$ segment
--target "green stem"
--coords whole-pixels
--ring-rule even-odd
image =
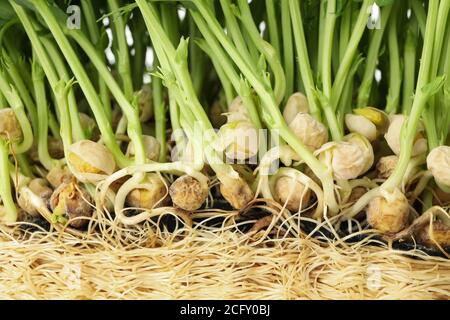
[[[425,85],[430,82],[429,75],[433,51],[434,33],[438,12],[439,0],[430,0],[429,5],[424,42],[418,78],[416,88],[416,93],[410,115],[403,125],[401,137],[401,148],[398,162],[391,176],[383,183],[382,187],[387,190],[392,192],[394,189],[399,187],[401,183],[411,157],[415,136],[416,138],[417,127],[424,109],[429,98],[429,93],[424,91]]]
[[[320,29],[321,25],[320,16],[321,11],[319,10],[324,3],[321,1],[303,1],[300,5],[304,13],[304,26],[303,26],[305,34],[308,34],[308,54],[312,70],[312,73],[316,78],[319,74],[319,49],[320,35],[321,37]],[[298,69],[296,73],[297,88],[300,92],[304,92],[304,86],[302,82],[301,75],[300,71]]]
[[[242,91],[241,83],[240,79],[234,67],[232,62],[229,57],[226,53],[222,48],[217,40],[209,29],[206,22],[195,12],[191,13],[200,31],[203,35],[208,45],[207,47],[204,47],[205,52],[209,53],[212,60],[217,62],[214,64],[220,64],[221,66],[218,70],[223,70],[233,86],[236,92],[237,92],[241,95],[245,95]],[[248,104],[249,100],[247,100],[245,104],[244,104],[249,115],[253,125],[257,128],[262,128],[258,112],[256,108],[253,103]]]
[[[119,8],[119,4],[117,0],[107,0],[110,10],[114,12],[112,19],[113,28],[114,32],[114,40],[116,41],[118,50],[117,61],[117,69],[122,81],[123,90],[126,98],[130,102],[132,99],[134,90],[131,75],[129,52],[128,46],[125,35],[125,23],[121,14],[117,12]]]
[[[277,14],[275,4],[276,0],[265,0],[267,15],[267,24],[269,31],[269,36],[270,42],[276,51],[277,51],[279,56],[281,56],[281,51],[279,35]],[[283,5],[285,1],[281,1],[281,5]],[[283,22],[284,24],[284,19]]]
[[[386,109],[385,109],[387,113],[396,113],[399,107],[400,93],[402,83],[401,74],[400,57],[398,44],[397,23],[397,19],[391,19],[389,25],[388,39],[389,57],[389,89],[387,99]],[[400,6],[396,5],[393,12],[394,15],[398,14]]]
[[[19,167],[20,173],[24,176],[29,177],[33,177],[33,171],[28,158],[26,154],[24,153],[20,153],[22,154],[16,154],[16,159]]]
[[[189,60],[190,71],[194,84],[195,90],[198,96],[202,96],[203,92],[202,92],[206,74],[205,70],[206,66],[206,60],[204,54],[196,42],[191,40],[189,43],[190,48],[189,51],[190,52],[189,56],[190,62]],[[189,31],[191,39],[195,39],[199,36],[198,34],[199,32],[192,17],[189,14]]]
[[[322,86],[324,95],[323,99],[319,99],[332,135],[333,141],[339,141],[342,139],[343,135],[338,124],[337,118],[332,106],[329,103],[332,92],[332,60],[333,44],[334,32],[336,21],[336,0],[328,0],[325,15],[325,22],[323,28],[324,35],[321,37],[322,45],[319,44],[322,50],[319,54],[321,55],[320,61]]]
[[[136,0],[142,14],[153,43],[159,60],[161,64],[165,83],[171,93],[175,95],[178,104],[184,107],[183,117],[193,114],[189,121],[192,125],[196,123],[200,124],[203,132],[212,130],[212,126],[195,94],[195,90],[189,76],[187,62],[187,50],[188,46],[186,41],[182,39],[176,51],[168,37],[165,35],[157,15],[153,6],[144,0]],[[183,89],[178,91],[178,86]]]
[[[68,149],[73,142],[72,131],[72,126],[69,114],[68,97],[68,93],[70,88],[73,84],[73,80],[68,82],[61,80],[57,85],[55,89],[55,95],[58,103],[57,104],[60,109],[61,119],[61,137],[63,142],[64,152],[65,156],[68,157]]]
[[[97,46],[100,55],[105,63],[105,56],[103,52],[105,48],[102,44],[99,30],[95,16],[95,12],[91,0],[81,0],[81,5],[83,13],[87,26],[91,42]],[[103,79],[100,77],[98,78],[99,94],[109,121],[112,123],[112,112],[110,94],[108,89]],[[69,99],[69,104],[71,103]]]
[[[323,93],[319,92],[317,92],[320,103],[330,130],[333,141],[341,141],[343,138],[343,124],[338,123],[337,115],[330,103],[328,97],[326,97]]]
[[[344,129],[345,121],[345,115],[352,112],[353,106],[352,107],[353,93],[353,89],[354,79],[352,76],[352,78],[348,80],[344,88],[342,96],[339,103],[338,110],[341,110],[340,111],[337,116],[338,117],[337,121],[340,126],[340,132],[344,132],[345,128]]]
[[[364,74],[358,91],[357,103],[358,107],[365,107],[368,105],[374,78],[374,75],[378,62],[380,48],[386,26],[389,19],[390,14],[392,10],[392,5],[389,5],[382,8],[381,13],[381,29],[375,29],[371,37],[366,60],[366,66],[364,70]]]
[[[292,26],[290,16],[289,5],[289,1],[281,1],[281,13],[282,29],[283,49],[284,65],[284,69],[286,77],[286,90],[285,95],[287,100],[290,95],[294,92],[294,87],[295,77],[294,73],[295,69],[294,56],[293,42],[292,33]],[[276,51],[279,52],[279,50]]]
[[[185,140],[182,130],[183,130],[180,124],[180,112],[179,107],[173,94],[169,92],[169,106],[170,118],[171,122],[172,134],[178,150],[185,150],[186,143]]]
[[[14,68],[18,78],[21,78],[26,88],[32,88],[32,83],[30,75],[29,64],[27,58],[23,54],[23,49],[17,47],[16,39],[11,40],[10,37],[16,35],[11,35],[2,41],[4,41],[4,46],[9,54],[13,59]],[[31,91],[31,96],[33,97]]]
[[[74,74],[77,79],[80,86],[83,91],[96,119],[100,131],[107,147],[113,154],[117,162],[120,167],[125,167],[130,163],[128,158],[124,155],[116,143],[115,137],[101,102],[88,76],[76,54],[60,27],[58,22],[51,11],[47,4],[39,1],[34,3],[35,7],[44,19],[65,57]],[[10,1],[13,7],[23,9],[18,6]],[[111,76],[109,70],[107,75]],[[24,11],[23,15],[27,15]],[[73,29],[72,33],[76,33]]]
[[[213,65],[215,71],[218,77],[225,95],[227,106],[231,104],[235,97],[235,92],[232,83],[228,77],[227,73],[222,66],[221,62],[218,57],[205,40],[199,39],[197,42],[198,46],[209,56]],[[237,74],[234,80],[237,82]]]
[[[37,129],[37,119],[36,106],[32,97],[29,91],[18,70],[10,57],[3,50],[3,57],[6,61],[6,65],[5,69],[7,72],[15,87],[19,93],[24,102],[25,107],[30,117],[30,119],[33,129]],[[10,82],[6,75],[0,70],[1,81],[6,82]]]
[[[411,5],[414,13],[417,19],[420,31],[421,31],[422,37],[424,37],[425,33],[426,24],[427,20],[427,16],[425,10],[423,6],[423,2],[418,0],[410,0]]]
[[[194,124],[199,124],[201,133],[208,143],[213,143],[217,137],[197,97],[191,80],[189,76],[187,61],[187,53],[188,45],[186,40],[181,39],[178,49],[176,51],[168,37],[165,35],[157,15],[153,6],[144,0],[138,0],[136,1],[143,16],[157,55],[162,67],[162,71],[165,83],[169,90],[174,96],[178,104],[183,110],[180,121],[189,116],[187,123],[187,129]],[[226,170],[230,173],[233,172],[231,166],[223,164],[213,149],[209,148],[204,148],[203,152],[209,160],[209,163],[218,176]],[[197,137],[195,133],[193,138]],[[218,178],[222,181],[222,177]]]
[[[442,64],[442,73],[447,75],[446,82],[444,86],[444,90],[441,93],[440,97],[441,109],[443,112],[441,125],[442,139],[443,143],[448,142],[448,136],[450,128],[450,75],[450,58],[450,24],[448,24],[446,35],[447,46],[446,50],[445,59]]]
[[[448,15],[450,8],[450,0],[442,0],[440,3],[435,32],[435,39],[433,49],[433,53],[430,70],[430,78],[434,78],[437,74],[443,50],[443,44],[446,28]],[[440,145],[440,140],[439,133],[440,125],[436,125],[438,122],[436,118],[436,106],[437,102],[435,96],[430,98],[428,108],[425,109],[423,116],[426,130],[428,142],[430,150],[431,150]]]
[[[9,143],[4,138],[0,137],[0,173],[2,177],[0,180],[0,197],[3,203],[3,206],[5,211],[5,215],[1,216],[0,215],[0,219],[6,222],[11,223],[17,221],[18,214],[12,194],[11,185],[9,163]]]
[[[180,44],[179,51],[175,49],[169,39],[165,34],[159,21],[158,16],[154,8],[144,0],[137,0],[138,5],[143,15],[146,24],[152,39],[157,55],[162,67],[168,71],[173,70],[176,78],[186,95],[192,97],[196,97],[194,88],[188,72],[184,68],[187,63],[180,55],[187,54],[185,46],[186,42],[183,38]],[[203,108],[197,99],[191,103],[193,115],[194,113],[196,119],[207,129],[213,129]]]
[[[331,69],[333,45],[333,41],[334,31],[336,20],[336,0],[328,0],[327,4],[324,30],[324,34],[322,38],[323,44],[321,47],[321,61],[322,71],[321,75],[322,79],[322,85],[323,91],[326,97],[331,98],[332,80]]]
[[[176,45],[179,41],[180,37],[179,23],[177,13],[177,6],[170,3],[164,2],[160,4],[161,14],[161,21],[164,28],[165,32],[169,38],[172,44]]]
[[[314,92],[315,86],[311,69],[303,26],[300,9],[298,2],[291,0],[289,0],[291,19],[293,27],[293,31],[295,42],[297,54],[297,59],[300,69],[300,73],[302,77],[302,81],[305,87],[305,92],[308,99],[309,105],[309,110],[312,115],[319,121],[321,120],[320,110],[318,106]]]
[[[134,57],[132,62],[133,74],[133,82],[137,88],[142,87],[143,83],[143,79],[144,73],[146,69],[145,62],[146,57],[147,43],[144,41],[145,37],[145,26],[143,22],[140,13],[136,12],[131,20],[131,26],[133,34],[134,42],[134,48],[135,52]]]
[[[254,61],[250,53],[240,27],[235,16],[232,9],[231,0],[219,0],[226,20],[227,30],[229,30],[230,35],[233,42],[248,63],[248,65],[252,70],[256,70],[255,64],[251,62]]]
[[[155,120],[156,134],[156,138],[160,144],[160,157],[159,162],[166,162],[166,155],[167,151],[166,144],[166,128],[165,105],[163,99],[163,92],[162,83],[161,79],[157,77],[153,77],[152,82],[153,91],[152,89],[153,99],[153,103],[155,111]]]
[[[38,153],[39,159],[41,163],[48,171],[54,167],[57,163],[50,155],[48,149],[48,107],[47,103],[44,79],[44,73],[42,68],[39,64],[35,58],[32,64],[32,77],[33,81],[36,100],[38,119],[38,129],[37,133],[38,147]]]
[[[6,98],[4,96],[0,91],[0,110],[6,108],[7,104]]]
[[[218,23],[214,18],[210,12],[204,5],[204,1],[198,1],[196,4],[199,12],[204,18],[224,48],[253,87],[260,98],[264,113],[263,117],[271,130],[279,130],[280,136],[297,152],[316,175],[321,179],[327,198],[327,204],[329,204],[331,211],[337,211],[337,206],[334,196],[334,186],[332,181],[330,172],[309,150],[288,127],[283,118],[280,112],[274,96],[257,76],[249,69],[236,49],[223,34]],[[294,0],[290,0],[291,12],[293,8],[299,14],[298,2]],[[300,21],[298,16],[294,14],[293,23],[294,26]],[[298,34],[296,33],[294,27],[294,34]]]
[[[58,122],[53,112],[50,112],[49,115],[49,127],[53,137],[57,139],[60,139],[60,127]]]
[[[41,42],[45,47],[48,55],[53,62],[58,74],[58,78],[66,82],[70,82],[70,77],[63,59],[61,56],[59,51],[56,47],[55,43],[51,39],[44,37],[40,37]],[[69,109],[69,113],[72,125],[73,130],[72,135],[76,141],[86,139],[87,135],[85,128],[82,126],[80,118],[75,94],[75,90],[71,87],[69,93],[68,99]]]
[[[84,18],[84,20],[86,23],[88,31],[89,36],[91,40],[94,44],[99,44],[100,37],[100,33],[98,28],[97,25],[94,8],[92,4],[92,1],[88,0],[81,0],[81,6]]]
[[[249,5],[247,0],[238,0],[241,16],[241,21],[243,24],[256,48],[264,55],[273,73],[274,81],[274,86],[273,90],[277,105],[279,105],[284,100],[286,89],[286,80],[283,68],[280,59],[272,46],[261,38],[259,31],[254,22]]]
[[[191,11],[193,15],[199,13],[205,20],[226,51],[230,56],[260,97],[265,114],[265,118],[271,129],[279,130],[282,137],[286,140],[311,168],[321,180],[327,196],[327,202],[330,206],[330,212],[338,211],[334,196],[334,187],[330,172],[307,148],[286,125],[277,105],[273,92],[266,86],[266,82],[258,78],[247,65],[235,47],[230,43],[230,39],[224,34],[219,24],[203,0],[196,3],[198,11]],[[144,0],[136,0],[145,20],[163,68],[168,70],[162,61],[168,62],[168,66],[172,69],[177,81],[183,92],[177,103],[185,104],[188,97],[190,110],[204,130],[212,133],[205,140],[211,143],[215,136],[210,123],[197,99],[187,72],[186,64],[187,44],[183,39],[177,50],[173,48],[161,29],[157,17],[152,6]],[[207,150],[205,152],[216,173],[233,170],[229,165],[220,164],[220,159],[214,158],[218,155]],[[166,76],[167,80],[171,79],[170,74]],[[170,60],[166,57],[176,57]]]
[[[2,81],[0,76],[0,89],[5,97],[8,103],[12,109],[18,121],[22,131],[23,138],[21,142],[13,144],[13,149],[15,154],[19,154],[27,152],[31,147],[33,143],[33,133],[31,125],[27,117],[23,103],[17,91],[13,86],[8,83]]]
[[[413,102],[414,90],[416,75],[416,62],[418,41],[416,32],[417,24],[416,18],[411,20],[408,25],[404,47],[403,62],[404,60],[403,85],[402,110],[402,114],[409,115]]]
[[[320,76],[322,75],[322,68],[323,70],[322,62],[324,62],[320,58],[322,54],[324,42],[323,39],[325,34],[324,29],[325,31],[326,19],[326,10],[327,2],[325,1],[320,1],[319,18],[319,24],[318,31],[319,29],[318,42],[318,51],[313,54],[317,55],[317,75]]]
[[[340,25],[338,43],[338,62],[335,66],[334,71],[336,74],[338,66],[344,57],[347,46],[351,35],[353,6],[349,4],[343,13],[341,18]],[[345,132],[344,123],[344,118],[347,113],[351,113],[352,109],[353,97],[353,85],[354,79],[349,79],[346,84],[344,88],[343,94],[338,106],[339,111],[336,116],[338,122],[340,126],[340,132]]]
[[[373,3],[373,0],[364,0],[362,5],[356,22],[348,45],[345,53],[338,70],[333,83],[331,99],[331,104],[336,111],[338,103],[340,99],[349,73],[360,41],[363,34],[367,26],[367,23],[370,11],[368,10],[369,6]]]
[[[50,58],[41,40],[47,41],[47,49],[52,51],[52,42],[46,38],[38,35],[33,25],[33,21],[28,16],[23,8],[13,3],[11,3],[25,30],[30,40],[37,58],[45,73],[52,88],[54,88],[59,80],[60,76],[56,71],[53,62],[60,64],[59,72],[64,72],[65,68],[64,64],[61,60],[58,53],[54,55]],[[75,133],[76,137],[81,139],[84,135],[77,112],[76,114],[72,114],[73,121],[78,131]],[[50,117],[50,126],[56,138],[60,134],[56,134],[59,130],[57,123],[52,114]],[[72,104],[76,107],[76,101],[73,97]]]
[[[344,11],[342,15],[340,23],[340,27],[339,50],[339,61],[342,61],[343,58],[350,38],[351,32],[351,25],[352,9],[352,5],[347,5],[347,7]],[[370,48],[369,51],[370,53]]]

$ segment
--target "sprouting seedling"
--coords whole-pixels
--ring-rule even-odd
[[[109,18],[112,16],[123,16],[129,14],[135,9],[137,8],[137,4],[135,3],[131,3],[119,7],[115,10],[110,10],[109,12],[105,13],[99,18],[98,18],[96,22],[102,22],[105,18]]]

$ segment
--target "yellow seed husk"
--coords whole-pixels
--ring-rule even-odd
[[[103,171],[99,169],[92,166],[83,160],[77,155],[73,153],[68,154],[68,159],[72,166],[78,170],[80,172],[84,173],[88,173],[99,174]]]
[[[166,180],[158,175],[154,174],[150,174],[146,176],[146,181],[142,183],[145,187],[136,188],[129,193],[126,199],[128,205],[135,208],[150,209],[167,204],[168,199],[167,194],[167,184]]]
[[[77,179],[83,182],[97,183],[115,171],[116,166],[114,158],[112,154],[104,145],[88,140],[81,140],[69,146],[67,159],[73,174],[77,177]]]
[[[384,127],[386,124],[387,117],[379,110],[375,108],[367,107],[363,108],[359,108],[352,110],[355,114],[363,116],[379,127]]]

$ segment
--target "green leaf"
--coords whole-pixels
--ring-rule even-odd
[[[197,10],[197,8],[195,4],[192,0],[183,0],[179,2],[188,10],[198,11]]]
[[[352,77],[357,71],[360,66],[364,61],[365,59],[361,53],[354,59],[354,60],[349,71],[349,77]]]
[[[392,5],[395,1],[396,0],[377,0],[375,1],[377,5],[381,7],[384,6]]]
[[[442,87],[445,82],[446,78],[446,75],[444,75],[434,79],[434,80],[427,84],[421,89],[424,94],[428,96],[431,96],[437,93]]]
[[[238,18],[241,19],[241,13],[239,8],[235,4],[231,4],[230,8],[231,8],[232,13]]]
[[[314,89],[314,95],[315,95],[317,100],[318,100],[322,107],[331,105],[330,104],[330,101],[326,95],[321,91],[318,88]]]
[[[27,9],[29,9],[35,11],[33,4],[32,6],[32,1],[28,0],[14,0],[15,3],[22,6],[23,7]],[[2,1],[0,2],[9,2],[6,0]]]
[[[187,38],[182,37],[176,50],[175,61],[179,64],[185,64],[187,60],[188,56],[189,44],[189,39]]]
[[[130,15],[133,10],[139,6],[135,3],[131,3],[129,4],[128,4],[121,6],[115,10],[110,11],[104,14],[99,18],[96,21],[97,23],[102,21],[103,19],[108,18],[112,16],[124,16],[126,21],[127,19],[127,15]]]
[[[256,70],[261,70],[263,74],[266,71],[267,67],[267,65],[265,57],[263,54],[261,54],[258,60],[257,67],[258,69]]]

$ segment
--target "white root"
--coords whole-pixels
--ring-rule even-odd
[[[131,175],[133,177],[127,180],[118,190],[114,201],[114,210],[118,218],[118,220],[124,224],[135,224],[147,220],[155,212],[161,212],[161,208],[154,208],[150,210],[146,210],[137,215],[132,217],[128,217],[124,214],[126,198],[129,193],[133,190],[141,187],[146,188],[146,186],[140,184],[143,178],[145,173],[156,172],[183,172],[191,176],[200,182],[204,188],[208,188],[208,178],[203,174],[180,162],[175,162],[171,163],[155,163],[131,166],[120,170],[116,172],[107,178],[98,185],[97,202],[100,206],[104,206],[107,194],[110,189],[111,184],[115,181],[123,177]]]
[[[275,147],[266,152],[260,162],[260,164],[256,170],[255,169],[255,174],[258,173],[258,182],[256,194],[258,195],[261,194],[266,199],[273,199],[272,191],[270,190],[269,183],[269,176],[271,172],[275,170],[273,167],[275,165],[274,161],[280,160],[285,166],[290,166],[294,160],[300,160],[298,156],[289,146],[284,145]]]

